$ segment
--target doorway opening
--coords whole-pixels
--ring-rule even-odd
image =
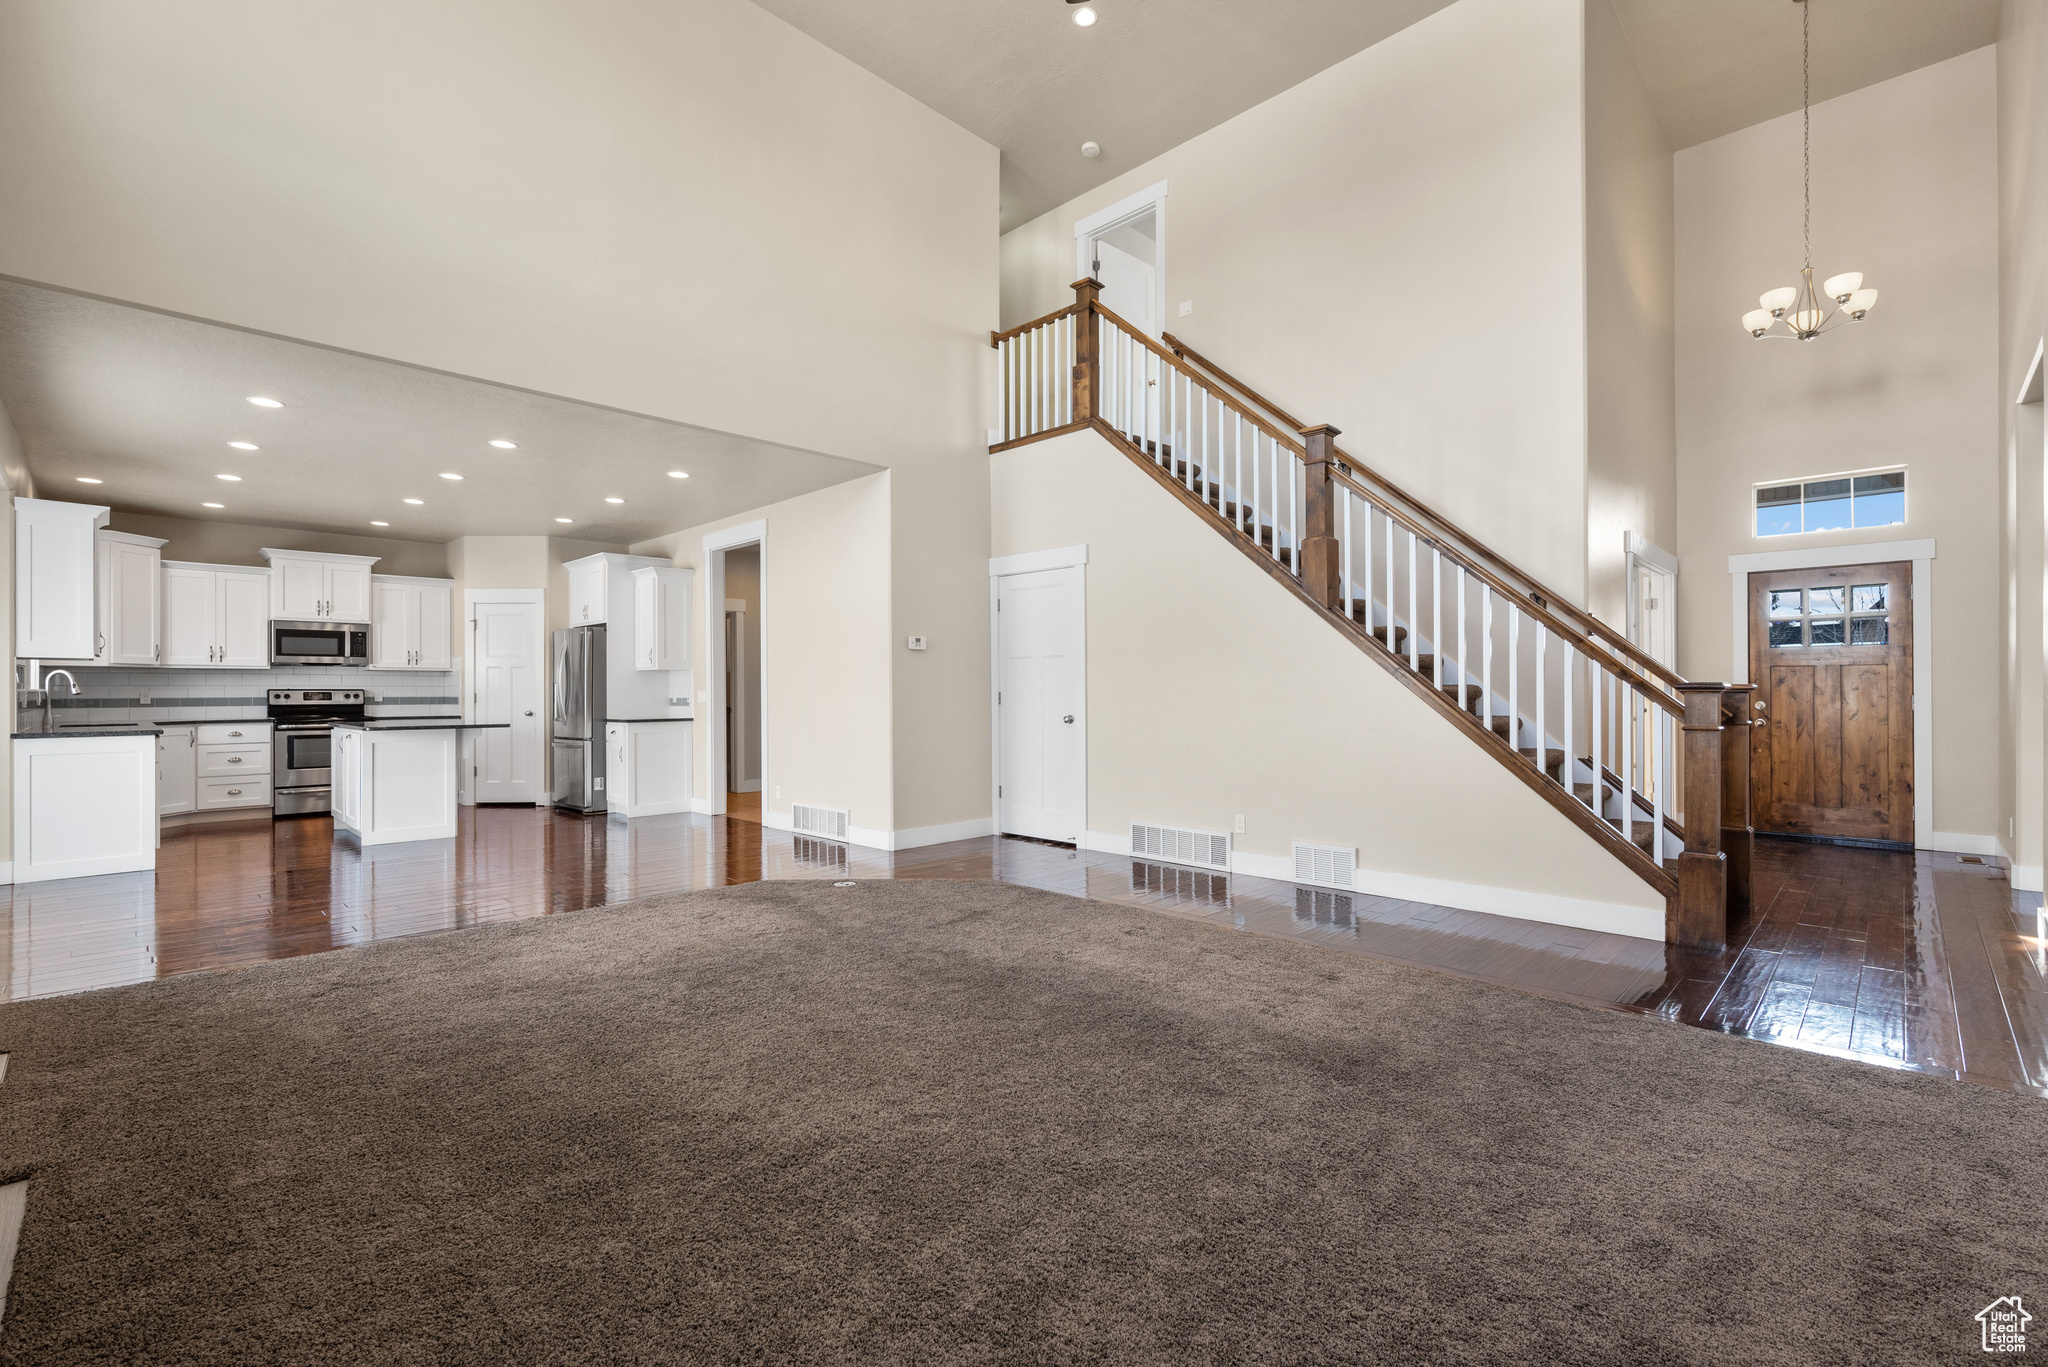
[[[759,730],[758,664],[759,654],[760,553],[758,544],[729,548],[725,553],[723,676],[725,699],[722,722],[727,780],[727,816],[759,823],[761,782]]]
[[[1077,266],[1080,276],[1102,281],[1101,303],[1110,311],[1149,336],[1158,337],[1165,327],[1165,233],[1166,185],[1162,182],[1076,223]]]

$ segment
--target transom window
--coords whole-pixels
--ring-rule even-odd
[[[1883,646],[1888,644],[1888,586],[1882,584],[1768,590],[1768,641],[1770,648],[1817,648],[1835,646]]]
[[[1904,469],[1886,471],[1839,474],[1779,485],[1759,486],[1755,489],[1756,535],[1762,537],[1830,530],[1896,525],[1906,522]]]

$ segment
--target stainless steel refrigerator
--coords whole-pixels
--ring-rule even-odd
[[[553,800],[556,807],[579,812],[605,812],[608,803],[605,788],[605,734],[608,691],[606,626],[596,625],[554,631],[552,641],[554,666],[552,735],[553,767]]]

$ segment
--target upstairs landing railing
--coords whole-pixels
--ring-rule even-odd
[[[1337,448],[1332,427],[1304,427],[1183,345],[1163,346],[1101,304],[1099,282],[1080,281],[1075,304],[992,337],[1003,381],[1001,449],[1089,426],[1110,436],[1278,577],[1327,612],[1546,798],[1599,838],[1669,899],[1668,939],[1709,950],[1723,947],[1731,916],[1747,908],[1748,856],[1747,690],[1689,683]]]

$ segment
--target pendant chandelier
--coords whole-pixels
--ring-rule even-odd
[[[1800,285],[1776,288],[1760,296],[1760,307],[1744,315],[1741,325],[1755,338],[1808,340],[1845,321],[1860,322],[1877,302],[1878,290],[1862,288],[1863,275],[1853,271],[1828,278],[1816,292],[1811,248],[1810,45],[1810,0],[1794,0],[1802,9],[1804,213],[1804,262]]]

